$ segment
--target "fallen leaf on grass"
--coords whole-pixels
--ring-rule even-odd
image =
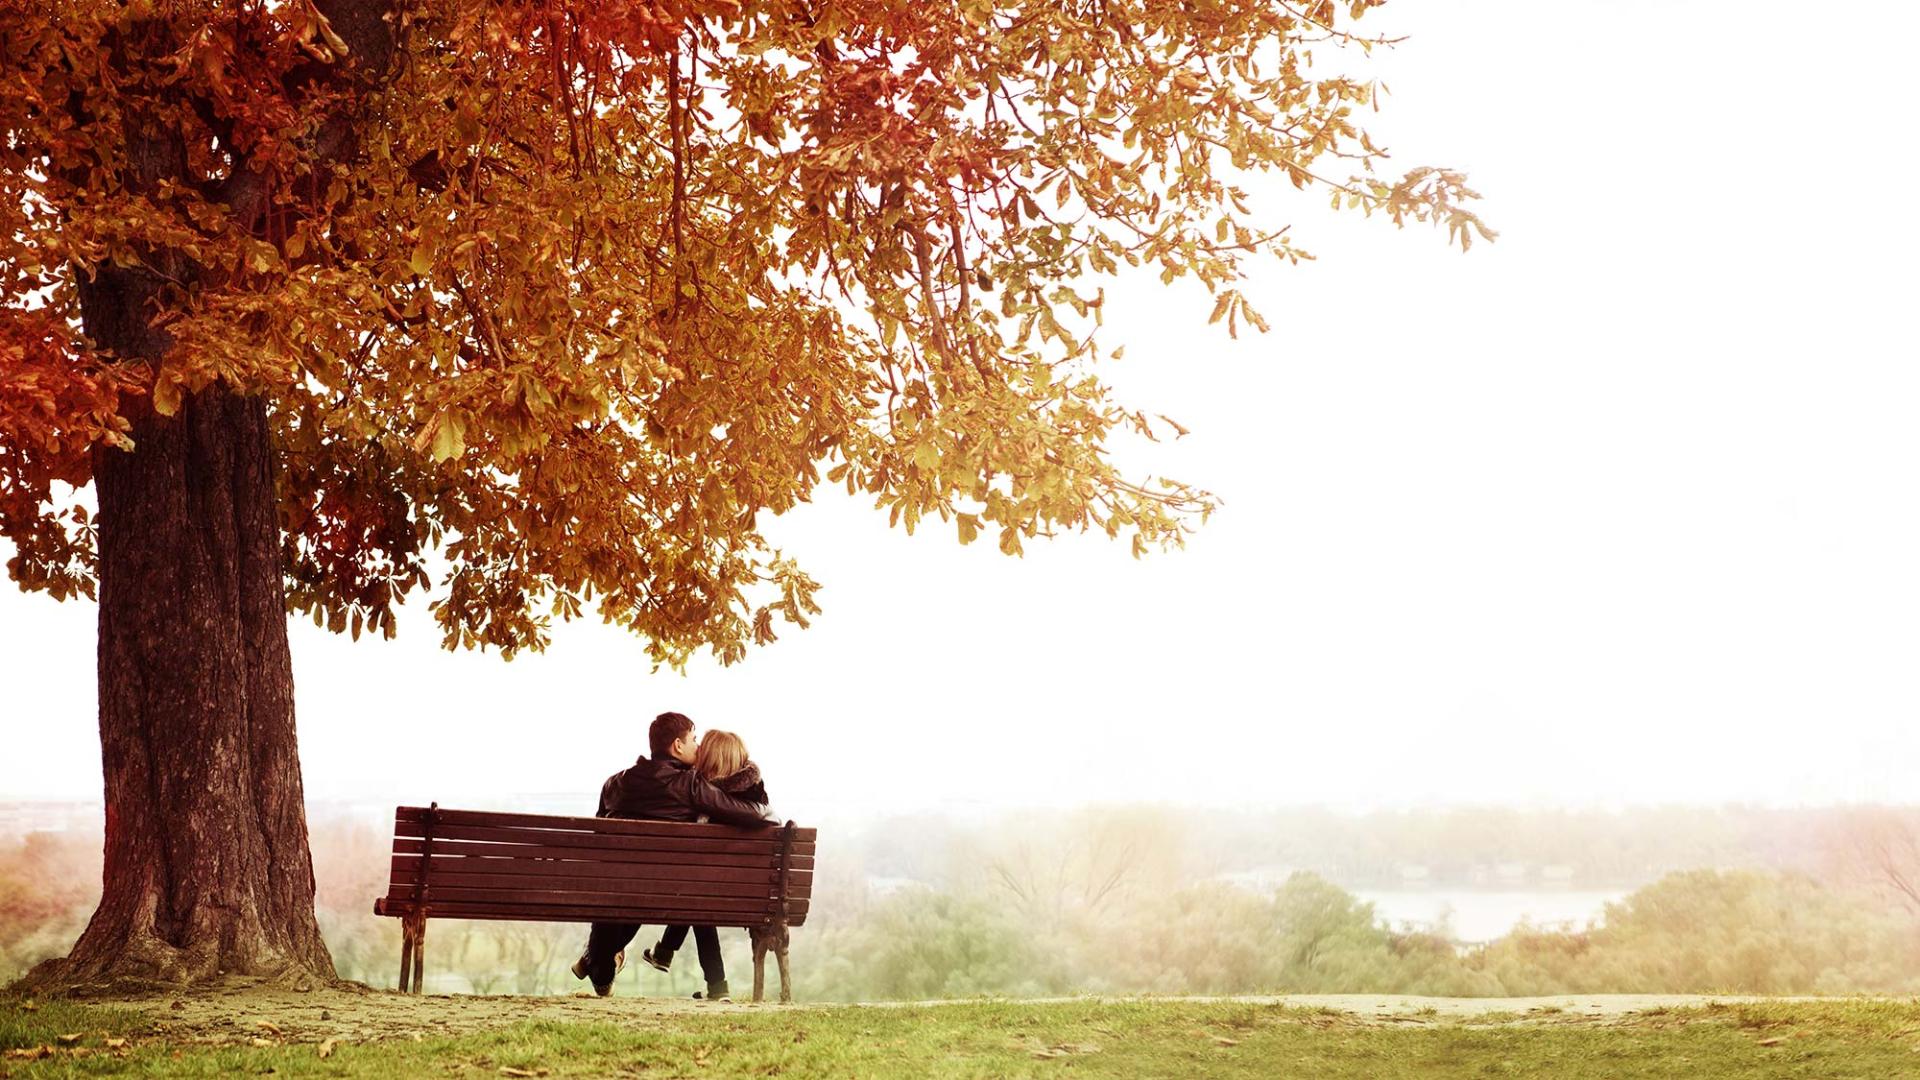
[[[38,1011],[39,1007],[38,1003],[33,1001],[26,1001],[21,1004],[20,1008],[26,1012],[33,1012]]]
[[[250,1045],[257,1047],[271,1047],[276,1045],[273,1040],[261,1037],[254,1037],[249,1040]]]
[[[1234,1046],[1239,1045],[1239,1040],[1234,1039],[1223,1036],[1215,1035],[1211,1037],[1215,1044],[1222,1046]]]
[[[330,1057],[334,1052],[336,1045],[336,1040],[329,1038],[318,1044],[317,1051],[317,1057],[324,1059]]]
[[[549,1075],[549,1070],[545,1068],[540,1068],[536,1070],[530,1070],[507,1066],[502,1066],[499,1071],[503,1075],[511,1077],[526,1078],[543,1077]]]
[[[56,1036],[56,1042],[63,1046],[73,1046],[78,1044],[83,1037],[83,1033],[72,1033],[70,1034],[61,1034]]]
[[[5,1051],[5,1056],[10,1059],[36,1060],[52,1056],[55,1052],[53,1047],[43,1044],[34,1047],[9,1049]]]
[[[1038,1049],[1032,1052],[1034,1057],[1046,1059],[1077,1055],[1098,1053],[1100,1049],[1097,1045],[1064,1043]]]
[[[257,1026],[263,1030],[276,1035],[283,1034],[283,1029],[270,1020],[263,1020],[257,1021]]]
[[[125,1049],[129,1044],[129,1040],[125,1038],[113,1037],[104,1039],[104,1046],[109,1049]]]
[[[1784,1041],[1783,1037],[1776,1037],[1759,1040],[1758,1045],[1764,1047],[1769,1047],[1777,1045]]]

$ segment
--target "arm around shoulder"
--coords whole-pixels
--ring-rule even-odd
[[[763,825],[773,822],[766,815],[762,806],[736,798],[721,791],[713,785],[689,773],[680,780],[686,785],[686,802],[696,811],[707,816],[712,822],[747,827]]]

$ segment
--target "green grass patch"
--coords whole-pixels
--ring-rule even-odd
[[[1093,1077],[1386,1077],[1717,1078],[1795,1077],[1872,1080],[1920,1074],[1920,1004],[1885,1001],[1774,1002],[1662,1010],[1623,1018],[1541,1013],[1491,1024],[1486,1016],[1411,1015],[1386,1022],[1315,1009],[1249,1003],[1140,1000],[1045,1003],[972,1002],[948,1005],[671,1012],[620,1023],[527,1021],[467,1034],[373,1042],[302,1043],[207,1045],[199,1034],[154,1035],[151,1023],[128,1011],[50,1002],[28,1012],[19,1001],[0,1002],[1,1075],[16,1077],[112,1076],[205,1077],[272,1074],[277,1077],[400,1077],[601,1076],[657,1078],[899,1076],[921,1078]],[[60,1046],[56,1038],[82,1032],[78,1045]]]
[[[61,1047],[91,1042],[97,1045],[107,1038],[130,1038],[148,1024],[138,1013],[124,1009],[82,1005],[60,1000],[41,1001],[18,998],[0,998],[0,1069],[4,1069],[9,1059],[4,1056],[6,1051],[43,1046]]]

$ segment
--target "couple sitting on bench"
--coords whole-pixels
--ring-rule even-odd
[[[767,811],[768,798],[757,767],[748,759],[743,741],[733,733],[711,729],[696,743],[693,722],[683,714],[666,711],[653,720],[649,730],[650,758],[640,758],[633,766],[609,777],[602,787],[596,816],[681,822],[707,821],[738,826],[759,826],[772,823]],[[730,1000],[717,931],[713,926],[667,926],[656,945],[641,954],[646,963],[665,973],[691,928],[707,989],[693,996],[701,1000]],[[641,928],[637,924],[592,923],[586,950],[570,969],[576,978],[590,979],[597,995],[610,995],[614,978],[624,965],[625,949]]]

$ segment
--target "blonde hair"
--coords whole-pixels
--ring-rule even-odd
[[[696,752],[694,767],[699,776],[710,781],[715,781],[732,775],[743,769],[749,761],[744,741],[734,733],[710,728],[703,736]]]

